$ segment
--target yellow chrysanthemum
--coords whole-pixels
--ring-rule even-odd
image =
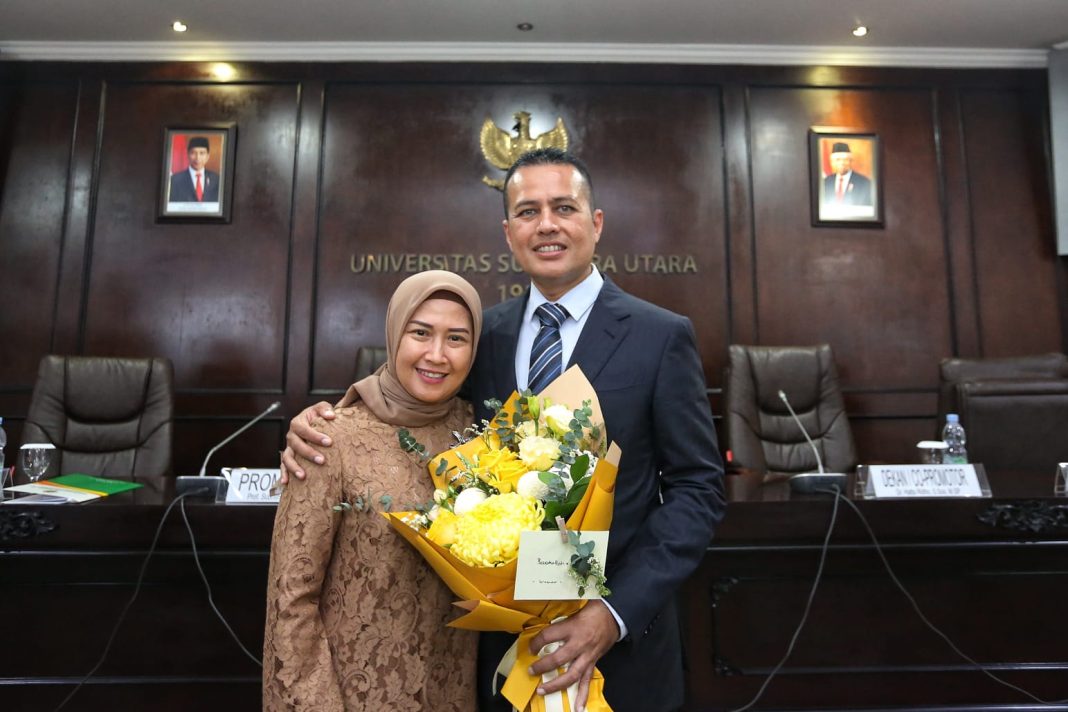
[[[477,465],[474,469],[474,474],[502,492],[509,492],[514,491],[516,482],[529,468],[512,451],[504,449],[497,449],[481,453],[478,457]]]
[[[450,550],[458,559],[470,565],[488,567],[505,564],[516,558],[518,552],[520,532],[527,530],[538,530],[544,517],[543,505],[537,500],[512,492],[491,497],[457,520],[453,544]]]
[[[519,444],[519,457],[529,470],[543,471],[548,470],[560,455],[560,444],[552,438],[534,436],[523,439]]]

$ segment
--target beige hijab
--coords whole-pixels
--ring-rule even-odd
[[[482,322],[482,311],[480,298],[476,290],[462,277],[449,271],[433,270],[416,274],[406,279],[397,287],[387,307],[386,324],[386,339],[387,361],[373,374],[351,385],[336,407],[343,407],[362,400],[379,419],[388,424],[412,427],[426,425],[444,417],[450,411],[452,399],[436,404],[424,403],[407,392],[397,378],[396,356],[405,328],[419,306],[436,292],[442,291],[454,294],[466,305],[472,319],[472,359],[476,353]]]

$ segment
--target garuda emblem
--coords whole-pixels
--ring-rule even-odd
[[[492,119],[487,117],[482,126],[480,134],[480,143],[482,152],[486,160],[497,168],[507,171],[520,155],[533,149],[552,147],[567,151],[569,138],[562,119],[558,117],[554,128],[536,137],[530,136],[530,125],[531,113],[524,111],[514,113],[516,123],[513,129],[515,136],[495,125]],[[489,186],[498,190],[503,190],[503,179],[494,180],[484,175],[482,182]]]

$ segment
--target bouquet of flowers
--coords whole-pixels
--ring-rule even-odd
[[[529,641],[551,622],[575,613],[592,598],[608,595],[602,563],[594,554],[593,541],[582,542],[582,532],[606,531],[610,528],[616,472],[621,452],[614,444],[606,447],[602,417],[595,392],[579,368],[573,366],[537,396],[513,394],[491,420],[468,430],[466,442],[429,460],[428,469],[436,487],[434,502],[414,511],[385,513],[394,528],[422,554],[452,591],[463,600],[456,604],[468,612],[449,625],[473,630],[513,632],[519,636],[498,670],[508,678],[501,691],[517,710],[544,710],[546,703],[570,712],[570,690],[541,698],[534,694],[540,679],[526,672],[536,658],[529,651]],[[515,595],[520,532],[559,528],[572,548],[567,572],[575,582],[574,596],[568,600],[518,600]],[[586,707],[591,710],[610,710],[603,698],[603,678],[595,670]],[[401,430],[401,446],[422,454],[422,447]]]

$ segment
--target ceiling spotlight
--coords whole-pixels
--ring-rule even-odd
[[[868,28],[863,25],[858,25],[852,30],[852,34],[856,37],[865,37],[868,33]]]
[[[528,22],[523,22],[518,24],[517,25],[517,29],[523,32],[527,32],[531,31],[534,27],[532,23]]]
[[[227,81],[232,80],[236,75],[236,70],[231,64],[222,62],[211,65],[210,71],[218,80]]]
[[[188,28],[187,25],[180,20],[173,21],[172,27],[174,31],[179,33],[187,31]]]

